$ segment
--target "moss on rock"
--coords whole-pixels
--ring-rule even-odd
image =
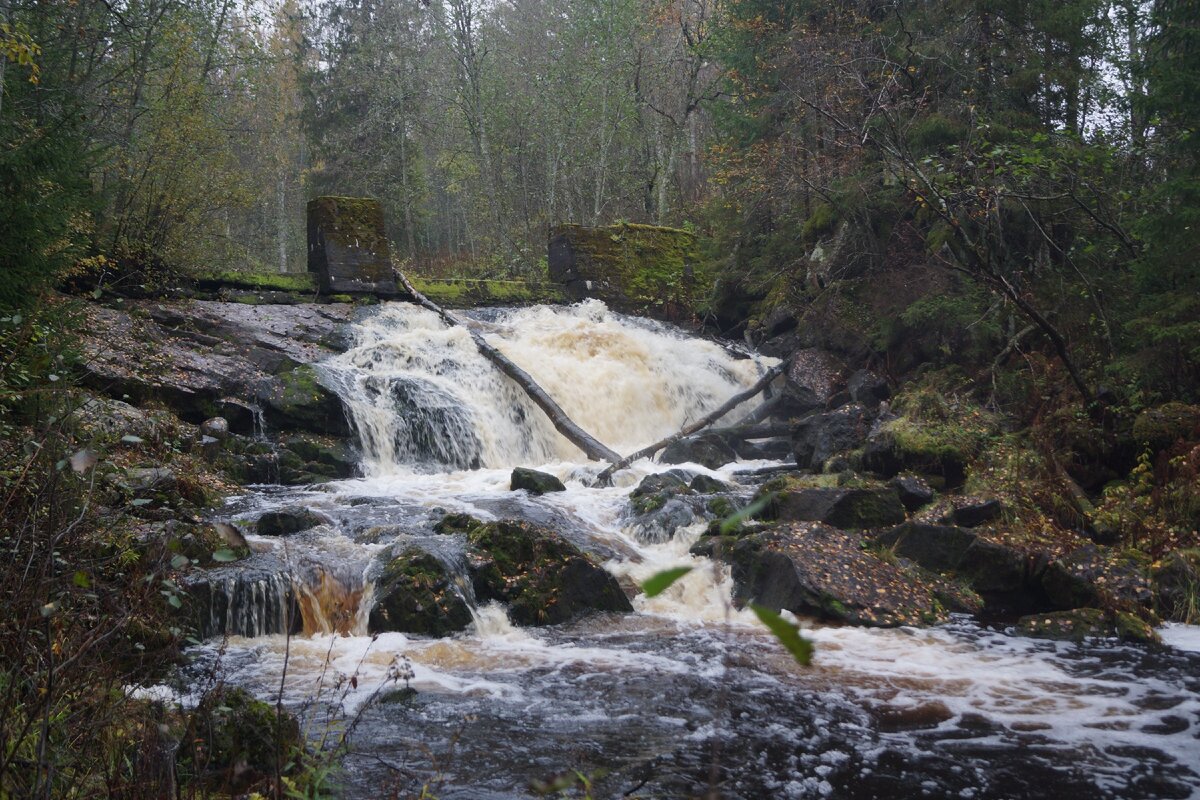
[[[586,554],[554,532],[525,522],[499,521],[478,526],[467,534],[475,556],[472,571],[476,596],[480,600],[498,600],[509,604],[509,615],[513,622],[523,625],[550,625],[568,622],[594,611],[629,612],[632,607],[615,578],[592,561]]]
[[[472,618],[466,601],[454,585],[454,576],[442,561],[433,555],[416,548],[408,548],[389,560],[375,584],[376,601],[369,618],[369,628],[372,632],[395,631],[435,636],[445,636],[464,629],[471,624]]]

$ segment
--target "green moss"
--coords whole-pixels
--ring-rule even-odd
[[[1077,641],[1094,637],[1119,638],[1126,641],[1159,642],[1159,637],[1150,625],[1136,616],[1125,612],[1108,612],[1093,608],[1081,608],[1073,610],[1032,615],[1021,618],[1017,625],[1018,631],[1025,635],[1038,638],[1061,639]]]
[[[520,280],[492,280],[461,278],[449,278],[445,279],[408,276],[414,288],[436,303],[444,307],[455,308],[489,305],[526,305],[542,303],[562,303],[566,299],[560,288],[552,284],[533,283]]]
[[[835,228],[838,222],[835,210],[831,205],[823,203],[813,208],[812,212],[801,228],[801,237],[808,242],[814,242],[832,232]]]
[[[201,272],[197,277],[198,282],[203,286],[210,284],[215,286],[236,288],[254,291],[276,291],[306,293],[315,292],[314,276],[309,273],[274,273],[228,270]]]
[[[1170,446],[1181,439],[1186,441],[1200,433],[1200,406],[1190,405],[1178,402],[1170,402],[1158,407],[1146,410],[1139,414],[1133,425],[1133,436],[1138,443],[1154,450],[1160,450]]]
[[[595,228],[576,225],[562,225],[555,229],[552,236],[563,236],[568,240],[580,263],[580,273],[589,279],[598,279],[610,284],[623,296],[622,302],[634,308],[660,307],[672,304],[694,309],[699,301],[706,298],[715,276],[709,273],[710,267],[700,259],[695,235],[689,231],[658,226],[622,223],[612,226]]]
[[[369,624],[372,631],[396,631],[436,636],[444,636],[465,629],[471,622],[471,615],[466,603],[453,584],[453,577],[443,563],[433,555],[411,547],[402,552],[386,565],[376,583],[376,603],[371,612]]]

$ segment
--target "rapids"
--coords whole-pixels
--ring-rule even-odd
[[[231,632],[192,648],[191,685],[201,687],[216,676],[270,699],[282,688],[284,703],[304,714],[312,738],[356,720],[340,780],[347,798],[431,796],[474,800],[529,797],[531,782],[577,771],[594,783],[594,797],[697,798],[715,784],[724,798],[889,797],[1200,797],[1200,629],[1181,625],[1163,629],[1166,646],[1150,648],[1096,640],[1077,645],[1027,639],[962,618],[930,630],[804,626],[818,647],[813,668],[799,669],[749,615],[731,608],[729,571],[687,552],[706,523],[697,522],[663,544],[644,544],[629,527],[628,494],[643,476],[667,467],[640,461],[606,489],[586,486],[600,468],[562,439],[524,395],[477,354],[467,334],[410,305],[387,304],[355,326],[356,346],[322,366],[323,379],[341,395],[363,450],[363,477],[310,488],[260,487],[230,504],[225,517],[236,524],[272,508],[303,504],[329,520],[311,531],[281,539],[249,538],[258,555],[226,568],[227,602],[206,633]],[[684,564],[697,567],[658,598],[635,597],[635,614],[598,617],[556,628],[516,629],[498,604],[475,608],[471,630],[445,639],[367,632],[374,563],[396,541],[454,550],[431,526],[448,511],[488,519],[519,517],[551,526],[594,554],[628,587],[663,569]],[[472,314],[472,324],[536,379],[584,429],[622,453],[671,433],[752,383],[773,361],[613,313],[597,302],[565,308],[495,309]],[[508,490],[513,466],[531,466],[562,478],[568,491],[536,497]],[[283,590],[261,576],[284,574],[294,583],[303,625],[289,638],[279,617]],[[753,493],[756,462],[738,462],[716,471],[693,467]],[[389,695],[408,672],[415,697]]]

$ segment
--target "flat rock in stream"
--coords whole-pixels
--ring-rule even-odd
[[[705,536],[692,551],[730,563],[735,584],[734,598],[739,605],[752,601],[771,608],[859,625],[888,626],[931,624],[945,619],[947,600],[952,594],[942,582],[915,569],[881,558],[878,553],[863,549],[861,537],[820,523],[798,521],[739,536]]]
[[[551,625],[569,622],[594,612],[631,612],[632,607],[616,579],[575,546],[553,531],[522,521],[505,520],[479,525],[467,534],[471,555],[470,570],[476,597],[479,602],[495,600],[508,604],[510,618],[515,624],[533,626]]]

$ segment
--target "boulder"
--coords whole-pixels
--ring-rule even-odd
[[[869,408],[878,407],[880,403],[889,399],[891,395],[890,388],[886,379],[869,370],[862,369],[856,371],[847,379],[846,388],[852,401]]]
[[[752,601],[776,610],[786,609],[800,615],[811,615],[858,625],[887,626],[931,624],[945,618],[945,608],[938,600],[938,582],[862,548],[860,537],[817,522],[787,523],[761,531],[734,536],[705,536],[693,548],[694,553],[716,558],[730,564],[735,585],[734,598],[739,605]]]
[[[466,533],[475,528],[484,525],[482,521],[466,513],[452,513],[444,515],[434,526],[434,532],[441,534]]]
[[[956,504],[950,516],[953,524],[963,527],[970,528],[977,527],[1000,517],[1004,509],[1003,505],[998,499],[968,499],[964,502]]]
[[[207,436],[219,441],[227,439],[230,434],[229,422],[223,417],[211,417],[200,424],[200,431],[202,435]]]
[[[270,428],[308,431],[313,433],[336,436],[348,435],[350,430],[342,404],[337,395],[321,383],[317,370],[313,365],[301,365],[278,376],[276,380],[264,384],[260,387],[258,399],[263,403],[267,422]]]
[[[1168,448],[1178,440],[1191,441],[1200,439],[1200,406],[1174,402],[1170,402],[1160,406],[1142,411],[1135,419],[1132,430],[1134,439],[1141,445],[1155,452]]]
[[[389,559],[375,583],[375,604],[369,616],[369,631],[374,632],[392,631],[441,637],[463,630],[471,624],[472,616],[461,591],[455,587],[453,574],[438,557],[414,547],[410,547]]]
[[[712,494],[729,492],[732,488],[729,484],[707,475],[699,474],[692,478],[689,487],[692,491],[701,494]]]
[[[881,426],[871,432],[863,448],[861,459],[862,468],[884,477],[892,477],[902,472],[909,471],[940,478],[946,489],[961,486],[965,479],[969,454],[951,443],[938,440],[934,435],[915,434],[902,424],[904,420],[892,420],[889,424]]]
[[[781,413],[795,415],[815,410],[829,409],[838,394],[844,392],[846,387],[845,380],[846,366],[840,359],[826,351],[815,347],[796,351],[789,360],[785,376],[786,381]]]
[[[270,511],[263,513],[257,521],[255,529],[257,534],[261,536],[284,536],[307,530],[329,522],[327,518],[306,508],[298,507]]]
[[[850,404],[833,411],[811,414],[798,422],[793,432],[793,451],[798,467],[819,470],[836,454],[860,447],[866,439],[871,429],[871,415],[861,404]]]
[[[931,503],[934,498],[934,491],[925,480],[918,476],[908,475],[903,475],[892,478],[888,485],[896,489],[901,502],[909,512],[913,512]]]
[[[697,520],[697,511],[694,505],[670,494],[660,494],[634,500],[635,509],[645,508],[631,524],[630,529],[635,539],[643,544],[659,544],[670,540],[680,528],[690,525]],[[639,506],[639,501],[661,501],[661,505],[649,506],[646,502]]]
[[[878,545],[888,549],[897,555],[911,560],[927,569],[939,572],[951,571],[957,568],[967,551],[979,538],[976,534],[956,527],[914,522],[906,522],[875,538]]]
[[[887,487],[871,488],[795,487],[777,493],[770,509],[773,516],[781,521],[806,521],[821,522],[841,529],[869,529],[893,526],[904,521],[905,511],[895,490]]]
[[[1041,576],[1041,585],[1051,605],[1056,609],[1069,610],[1087,606],[1118,609],[1133,612],[1148,608],[1153,604],[1149,559],[1141,554],[1088,544],[1050,563]]]
[[[719,435],[709,433],[681,439],[667,446],[662,452],[659,458],[659,462],[670,464],[695,463],[710,469],[716,469],[737,459],[737,452]]]
[[[315,198],[307,204],[308,271],[316,275],[321,292],[325,294],[369,293],[387,295],[397,295],[382,207],[377,199],[324,196]]]
[[[566,491],[565,485],[554,475],[523,467],[517,467],[512,471],[510,488],[514,491],[519,490],[525,490],[534,495],[540,495],[545,493]]]
[[[580,550],[553,531],[526,522],[509,520],[487,523],[475,528],[467,534],[471,552],[470,570],[476,597],[481,602],[496,600],[509,604],[509,617],[515,624],[539,626],[566,623],[593,612],[630,612],[632,607],[616,579]]]

